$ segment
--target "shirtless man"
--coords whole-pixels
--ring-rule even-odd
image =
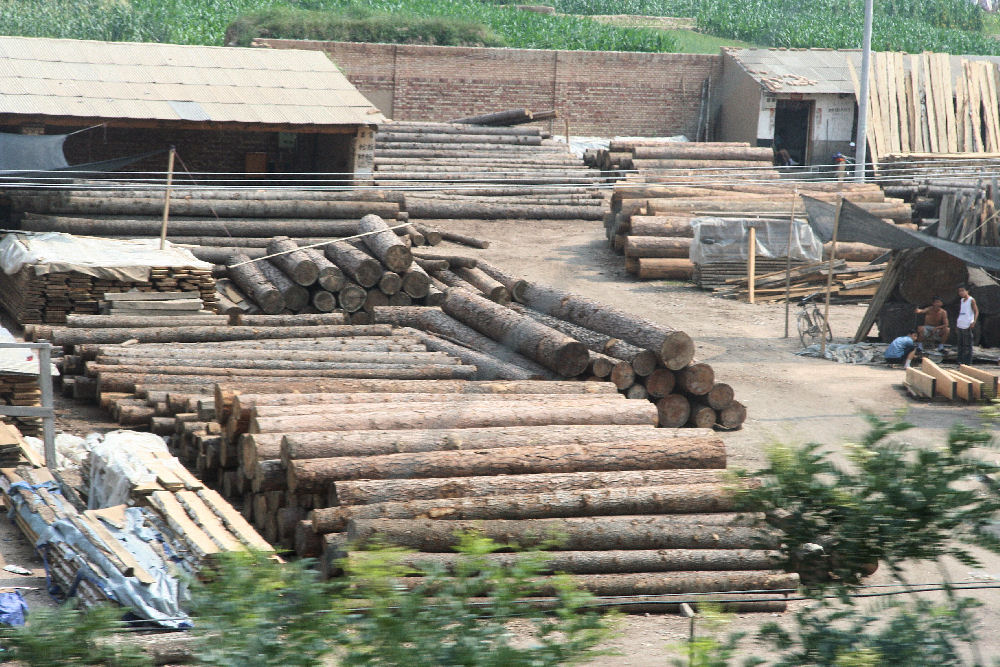
[[[943,307],[943,301],[940,297],[934,296],[930,307],[914,309],[916,314],[925,316],[924,325],[918,327],[917,349],[923,350],[923,342],[938,342],[937,351],[943,350],[944,344],[948,339],[950,332],[949,321],[947,313]]]

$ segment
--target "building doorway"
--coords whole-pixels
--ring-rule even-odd
[[[811,125],[813,116],[814,100],[788,100],[780,99],[776,101],[774,143],[776,155],[783,149],[787,151],[789,156],[797,165],[808,165],[811,161],[811,155],[809,137],[811,133]]]

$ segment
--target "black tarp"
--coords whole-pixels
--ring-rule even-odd
[[[855,204],[844,199],[838,225],[838,241],[864,243],[877,247],[892,250],[913,249],[928,246],[936,248],[967,263],[987,270],[1000,271],[1000,247],[988,247],[957,243],[885,222]],[[836,206],[804,195],[806,210],[809,222],[815,234],[825,242],[832,240]]]

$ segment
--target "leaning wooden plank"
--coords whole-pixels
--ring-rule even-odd
[[[869,160],[873,165],[877,167],[877,161],[880,154],[882,154],[881,147],[878,141],[877,133],[873,119],[874,115],[871,105],[871,101],[875,95],[869,94],[869,107],[867,115],[868,119],[866,126],[866,135],[869,146]],[[856,100],[860,103],[860,85],[858,75],[851,59],[847,58],[848,67],[855,93]]]
[[[966,383],[970,386],[969,400],[980,400],[983,396],[984,383],[980,380],[955,370],[949,370],[949,372],[958,382],[960,386]]]
[[[923,76],[923,88],[927,121],[929,145],[928,150],[933,153],[943,152],[940,143],[939,127],[937,119],[937,102],[934,92],[934,71],[931,65],[931,61],[929,52],[922,52],[921,57]]]
[[[180,537],[195,550],[197,556],[202,557],[220,553],[220,549],[205,532],[192,521],[178,502],[173,493],[165,491],[156,491],[151,494],[150,499],[151,505],[160,512],[171,528],[178,532]]]
[[[226,501],[215,491],[207,487],[198,491],[198,495],[215,514],[219,516],[225,526],[246,545],[253,549],[268,551],[273,551],[271,545],[259,535],[253,527]]]
[[[920,74],[920,56],[912,53],[909,57],[910,65],[910,70],[907,74],[907,83],[909,87],[910,114],[913,126],[912,149],[917,152],[923,152],[927,150],[924,140],[924,132],[925,124],[921,101]]]
[[[156,579],[136,561],[133,556],[103,524],[101,515],[92,510],[86,510],[84,515],[89,525],[104,544],[126,567],[130,574],[144,584],[151,584],[156,583]]]
[[[879,80],[877,86],[885,104],[891,150],[895,154],[902,150],[900,117],[897,102],[896,79],[892,54],[887,52],[880,52],[875,54],[878,65]]]
[[[905,80],[903,65],[903,53],[894,51],[891,55],[892,74],[895,78],[895,102],[898,108],[901,151],[906,152],[912,152],[911,135],[911,126],[909,117],[908,90]]]
[[[929,398],[933,398],[936,390],[936,381],[934,377],[912,366],[906,369],[906,383],[917,395]]]
[[[965,375],[976,379],[984,383],[984,394],[995,397],[1000,389],[1000,376],[987,371],[963,364],[959,366],[958,370]]]
[[[175,494],[178,501],[187,511],[189,515],[198,523],[218,546],[227,551],[240,551],[244,549],[242,543],[229,532],[218,517],[194,491],[180,491]]]
[[[925,357],[922,361],[921,370],[936,379],[935,388],[935,394],[951,400],[955,399],[957,381],[946,371],[938,366],[933,362]]]
[[[975,398],[975,388],[979,383],[971,378],[950,370],[945,371],[955,380],[955,393],[956,397],[967,402],[972,402]]]
[[[937,57],[940,75],[940,86],[943,99],[943,107],[945,111],[946,130],[948,139],[948,151],[954,153],[958,151],[957,127],[955,113],[954,96],[950,61],[951,55],[940,52]]]

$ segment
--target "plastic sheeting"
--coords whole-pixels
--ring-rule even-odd
[[[68,164],[63,151],[63,145],[68,135],[28,135],[8,133],[0,133],[0,172],[43,171],[68,168]]]
[[[694,237],[691,245],[690,260],[696,264],[743,261],[749,259],[749,228],[756,227],[756,256],[766,258],[786,258],[790,253],[793,260],[814,262],[822,260],[822,245],[806,221],[797,219],[791,226],[787,219],[765,219],[704,217],[691,220]]]
[[[1000,248],[979,246],[957,243],[885,222],[852,203],[844,200],[838,225],[838,241],[866,243],[873,246],[895,250],[912,249],[928,246],[936,248],[971,265],[1000,272]],[[815,233],[825,241],[831,240],[836,206],[805,196],[805,205],[810,224]]]
[[[155,434],[123,430],[118,430],[102,435],[94,433],[85,437],[85,446],[90,452],[90,488],[88,504],[92,510],[128,503],[132,487],[156,482],[156,476],[148,470],[140,455],[149,452],[160,453],[167,459],[172,458],[164,440]]]
[[[27,265],[31,265],[37,275],[74,271],[99,278],[133,282],[148,282],[151,267],[186,267],[211,269],[212,265],[197,259],[190,251],[167,243],[164,249],[159,249],[159,239],[139,239],[125,240],[71,235],[63,233],[50,232],[41,234],[11,233],[0,240],[0,267],[8,275],[15,274]]]

